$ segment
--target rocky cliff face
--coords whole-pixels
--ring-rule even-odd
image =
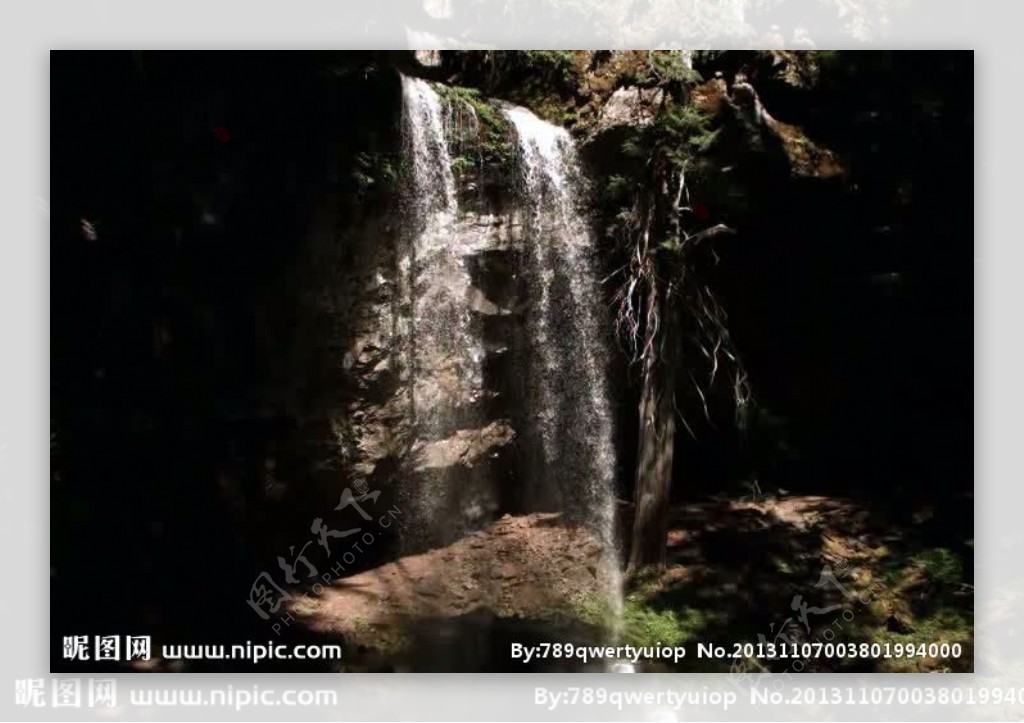
[[[456,186],[461,211],[444,233],[447,247],[460,250],[444,271],[452,277],[430,279],[446,293],[454,288],[465,303],[466,329],[480,339],[477,379],[463,367],[467,350],[417,343],[416,314],[427,320],[446,311],[431,304],[445,301],[423,297],[425,281],[411,282],[411,265],[431,262],[414,256],[414,220],[407,215],[394,215],[397,232],[392,238],[365,237],[360,241],[375,260],[359,292],[348,296],[357,323],[344,356],[344,375],[352,395],[342,413],[348,443],[345,449],[354,481],[389,490],[411,519],[405,540],[409,550],[450,542],[494,518],[508,490],[494,489],[493,481],[514,467],[508,456],[517,433],[508,416],[512,410],[507,399],[509,371],[502,368],[519,342],[516,337],[522,312],[516,292],[514,240],[517,226],[510,214],[507,194],[495,193],[492,168],[476,173],[459,173]],[[428,437],[417,426],[418,410],[420,419],[437,412]],[[400,214],[405,206],[397,196],[389,213]],[[438,328],[438,335],[455,334],[455,328]],[[434,507],[448,512],[439,517]]]
[[[362,320],[346,354],[355,395],[348,411],[357,482],[387,485],[408,512],[402,537],[408,550],[446,544],[508,512],[560,510],[576,521],[608,528],[601,534],[610,548],[615,468],[606,391],[608,323],[602,316],[594,276],[592,239],[576,189],[579,171],[569,135],[524,110],[503,106],[460,89],[446,90],[406,77],[404,119],[405,188],[396,195],[400,232],[389,249],[377,247],[378,267],[370,279],[380,286],[353,297]]]

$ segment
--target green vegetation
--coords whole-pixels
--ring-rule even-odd
[[[620,623],[616,623],[616,614],[607,598],[594,596],[584,598],[577,603],[575,612],[578,619],[586,624],[618,633],[618,640],[622,643],[636,646],[677,645],[700,637],[701,632],[721,621],[722,616],[715,611],[681,605],[669,607],[661,596],[665,592],[652,569],[647,569],[638,577],[646,581],[625,596]],[[617,624],[622,626],[615,631]]]
[[[918,554],[913,558],[913,562],[922,568],[931,580],[941,585],[952,585],[963,581],[963,566],[960,558],[947,548],[934,548]]]
[[[882,669],[878,672],[930,672],[942,669],[952,672],[971,672],[973,665],[973,615],[965,610],[949,606],[941,606],[926,614],[915,617],[912,629],[904,633],[894,632],[883,628],[877,631],[873,641],[883,644],[923,645],[959,643],[962,647],[961,657],[956,659],[934,659],[918,656],[886,659],[881,661]]]
[[[667,162],[680,169],[687,170],[692,169],[702,155],[708,152],[718,138],[718,131],[712,127],[712,117],[706,112],[692,105],[680,105],[669,106],[659,113],[651,124],[633,128],[633,133],[623,142],[623,152],[628,156],[641,159],[661,156]]]
[[[486,69],[492,86],[498,86],[502,78],[528,76],[535,79],[542,85],[548,85],[558,92],[573,91],[578,84],[580,73],[575,63],[573,50],[538,50],[532,51],[514,50],[482,51],[482,63]]]
[[[719,131],[713,127],[713,119],[709,114],[691,105],[673,105],[662,110],[648,126],[631,126],[621,146],[623,157],[622,172],[607,176],[601,189],[603,208],[614,209],[604,231],[611,237],[631,236],[644,221],[645,206],[637,203],[637,194],[651,192],[650,186],[654,181],[649,177],[652,163],[669,167],[677,174],[690,174],[684,183],[693,185],[710,172],[706,156],[718,137]],[[679,251],[680,240],[678,236],[658,238],[661,248]]]
[[[588,595],[578,600],[575,605],[575,616],[585,624],[600,628],[611,629],[614,625],[616,616],[610,600],[606,596]]]
[[[700,73],[687,66],[684,55],[681,51],[646,51],[643,63],[622,68],[617,77],[617,85],[622,86],[658,87],[677,86],[682,84],[701,81],[702,77]]]
[[[632,594],[626,597],[623,619],[623,641],[637,646],[668,645],[677,645],[698,638],[700,633],[715,619],[715,612],[688,607],[683,607],[678,610],[662,608],[653,605],[640,594]]]
[[[457,175],[491,165],[506,169],[510,168],[515,158],[515,140],[511,125],[493,102],[483,97],[478,89],[438,84],[436,88],[439,94],[451,105],[455,147],[453,157],[453,170]],[[475,117],[476,124],[468,120]]]
[[[580,74],[574,62],[573,51],[567,50],[538,50],[534,51],[493,51],[510,57],[510,65],[539,76],[547,80],[568,85],[578,82]]]
[[[501,97],[530,108],[540,116],[556,124],[568,124],[576,120],[572,107],[576,97],[584,83],[582,62],[586,53],[578,57],[580,51],[552,50],[524,51],[466,51],[447,55],[453,70],[458,71],[461,83],[478,88],[488,96]]]
[[[964,654],[958,659],[938,660],[919,657],[895,658],[879,661],[881,672],[929,672],[939,669],[947,669],[957,673],[971,671],[973,656],[973,613],[971,609],[972,595],[966,594],[969,587],[965,585],[963,564],[960,557],[947,548],[930,548],[910,554],[886,555],[884,566],[876,575],[880,584],[869,607],[871,622],[861,626],[858,636],[871,642],[910,645],[929,645],[933,643],[961,643]]]
[[[927,582],[942,588],[951,588],[964,584],[964,567],[961,558],[949,548],[927,548],[908,556],[890,560],[881,574],[882,581],[888,586],[894,588],[903,588],[913,585],[915,581],[920,582],[923,575]]]

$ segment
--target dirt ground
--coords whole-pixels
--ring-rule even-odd
[[[616,639],[637,644],[709,642],[729,646],[736,642],[960,643],[962,652],[958,659],[904,658],[808,660],[802,668],[809,671],[970,671],[973,664],[973,591],[957,552],[924,546],[915,529],[887,524],[878,514],[848,499],[797,496],[758,500],[713,499],[673,508],[668,536],[668,563],[663,573],[645,572],[626,582],[625,601],[617,630],[612,630],[610,594],[616,575],[600,542],[583,529],[566,526],[556,513],[504,518],[446,547],[410,556],[339,581],[319,594],[295,598],[291,613],[313,632],[341,637],[357,654],[357,669],[508,669],[504,641],[532,638],[590,643]],[[678,669],[708,672],[728,670],[736,661],[690,661]]]

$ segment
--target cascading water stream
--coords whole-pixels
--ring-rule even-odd
[[[445,129],[443,104],[436,92],[423,80],[402,77],[408,147],[413,188],[408,200],[412,207],[409,216],[416,224],[410,258],[413,292],[413,337],[418,351],[413,360],[413,379],[423,380],[437,370],[424,364],[441,361],[462,388],[430,383],[414,385],[414,405],[417,425],[422,432],[439,431],[468,390],[480,386],[480,346],[471,329],[471,317],[464,299],[470,282],[462,258],[473,249],[459,247],[454,227],[458,209],[455,182]]]
[[[475,250],[474,236],[456,232],[458,205],[445,119],[445,104],[427,81],[402,76],[404,133],[412,187],[406,199],[406,220],[412,227],[408,254],[399,261],[406,278],[411,315],[408,363],[411,380],[411,403],[418,442],[422,446],[448,437],[473,413],[471,407],[479,395],[482,384],[482,343],[473,328],[471,311],[466,301],[471,282],[464,258]],[[441,508],[451,491],[437,488],[441,481],[438,477],[428,477],[411,502],[424,527],[444,525],[447,511]],[[431,530],[425,528],[424,535],[429,538]]]
[[[535,473],[547,492],[557,492],[559,508],[571,519],[575,518],[596,532],[604,546],[615,617],[621,614],[621,588],[615,530],[616,504],[615,486],[616,464],[613,422],[607,378],[607,323],[602,314],[602,294],[595,267],[593,238],[579,198],[582,172],[573,141],[566,130],[543,121],[526,109],[508,105],[502,109],[516,130],[525,202],[525,240],[533,298],[527,319],[535,360],[531,371],[531,397],[542,459]]]

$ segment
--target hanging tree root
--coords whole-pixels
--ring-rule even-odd
[[[681,364],[685,358],[689,366],[687,373],[701,403],[703,413],[708,420],[707,396],[722,371],[729,376],[732,398],[738,410],[746,405],[751,396],[746,372],[734,347],[727,325],[727,315],[708,285],[700,280],[696,252],[718,237],[736,234],[730,227],[719,224],[691,234],[681,230],[678,246],[672,249],[651,247],[652,204],[637,201],[632,212],[638,230],[631,239],[625,239],[629,253],[628,262],[611,276],[620,274],[624,277],[612,298],[616,308],[615,324],[618,337],[624,344],[631,363],[642,364],[654,355],[654,364]],[[681,327],[680,345],[665,344],[661,317],[668,312],[670,304],[678,314],[677,319]],[[693,431],[677,404],[673,393],[673,405],[692,437]],[[714,264],[718,261],[717,252],[710,246],[709,252]],[[697,369],[694,358],[702,360],[703,369]]]

